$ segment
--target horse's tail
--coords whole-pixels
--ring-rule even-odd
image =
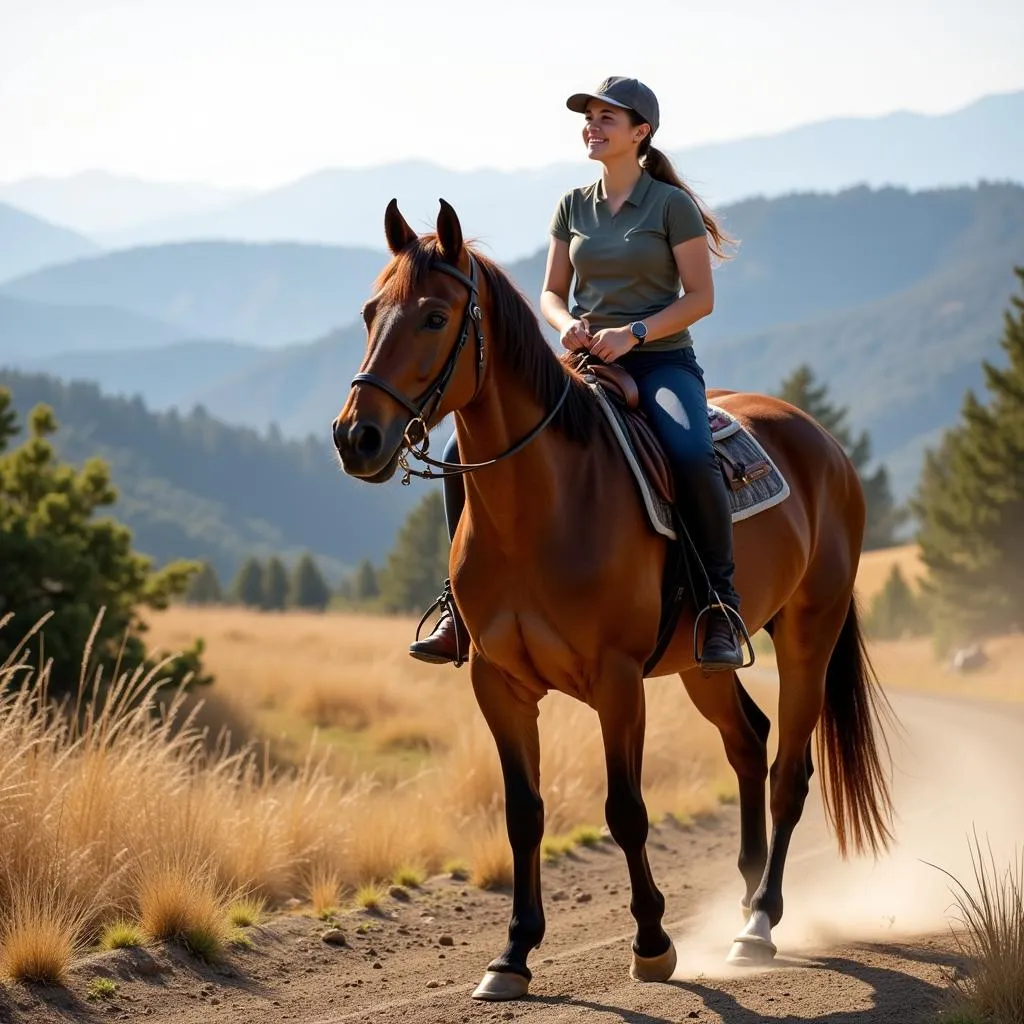
[[[888,742],[881,728],[883,718],[890,718],[892,710],[880,686],[871,664],[860,627],[855,599],[851,597],[849,609],[826,670],[825,704],[817,738],[818,760],[823,776],[821,788],[827,817],[834,828],[841,856],[847,856],[850,846],[859,853],[868,848],[876,855],[887,848],[892,840],[891,825],[893,804],[880,752],[881,743],[888,759]]]

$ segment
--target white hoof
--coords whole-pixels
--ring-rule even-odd
[[[629,975],[635,980],[643,982],[661,982],[668,981],[674,973],[677,963],[677,955],[674,945],[670,944],[668,950],[660,956],[648,958],[639,957],[634,952]]]
[[[745,928],[735,939],[726,959],[727,963],[736,966],[760,966],[770,963],[777,953],[777,948],[771,938],[771,926],[767,913],[759,910],[751,915]]]
[[[504,1001],[522,998],[528,994],[530,980],[521,975],[511,972],[499,972],[487,971],[479,984],[472,994],[472,998],[487,1001]]]

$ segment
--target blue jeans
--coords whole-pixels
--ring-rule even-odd
[[[641,405],[671,464],[679,510],[714,588],[725,603],[739,610],[739,598],[734,588],[733,531],[727,490],[712,445],[703,372],[691,347],[665,351],[632,350],[616,361],[636,379]],[[452,537],[464,506],[465,494],[462,477],[447,477],[443,481],[446,518],[449,533]],[[444,448],[444,461],[459,462],[458,444],[454,432]]]

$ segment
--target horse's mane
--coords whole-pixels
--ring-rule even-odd
[[[478,264],[486,285],[491,305],[490,330],[485,342],[490,352],[531,390],[536,401],[545,411],[553,408],[561,396],[568,375],[571,389],[552,423],[571,441],[587,444],[604,425],[602,413],[578,374],[558,358],[542,334],[536,315],[527,300],[498,264],[468,245]],[[375,291],[394,301],[403,302],[413,297],[440,256],[436,235],[425,235],[399,253],[382,273],[375,285]]]

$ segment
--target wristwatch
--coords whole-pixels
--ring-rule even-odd
[[[637,339],[638,346],[643,345],[647,336],[648,330],[646,324],[642,321],[635,321],[629,325],[631,334]]]

